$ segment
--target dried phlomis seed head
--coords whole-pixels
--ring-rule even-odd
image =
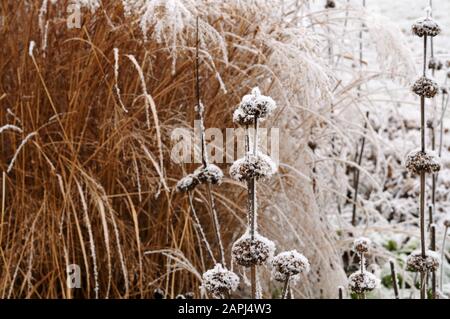
[[[428,17],[427,18],[423,18],[416,21],[412,26],[412,32],[416,35],[420,37],[427,36],[434,37],[438,35],[441,31],[441,29],[437,23],[432,19],[432,18]]]
[[[242,182],[254,178],[257,180],[264,180],[269,178],[277,172],[277,167],[274,161],[268,156],[259,152],[257,155],[250,153],[234,162],[230,168],[230,176],[234,179]]]
[[[310,270],[310,265],[308,259],[303,255],[299,253],[295,250],[283,252],[274,257],[271,263],[272,265],[272,276],[274,280],[280,281],[284,281],[288,278],[294,280],[302,273],[308,273]]]
[[[233,272],[228,270],[220,264],[216,264],[213,269],[206,271],[202,276],[202,284],[200,288],[207,292],[215,298],[221,298],[233,291],[237,289],[239,282],[239,277]]]
[[[232,257],[235,262],[240,265],[246,267],[256,266],[261,265],[265,263],[272,258],[275,250],[275,246],[273,242],[266,238],[256,233],[253,239],[251,239],[250,233],[246,233],[233,244],[232,249]]]
[[[412,272],[429,272],[436,271],[439,267],[440,263],[440,259],[439,254],[431,250],[427,250],[423,258],[421,251],[415,251],[410,254],[407,259],[407,269]]]
[[[420,96],[423,96],[427,98],[432,98],[437,94],[439,90],[439,85],[433,80],[425,77],[421,77],[413,84],[412,89],[412,91],[416,94]]]
[[[362,272],[358,271],[350,275],[348,279],[348,286],[351,291],[355,293],[359,294],[372,291],[380,285],[380,281],[375,275],[371,273],[366,271]]]
[[[414,150],[408,154],[406,158],[405,165],[407,169],[410,173],[418,175],[423,172],[428,174],[435,173],[439,171],[441,167],[438,156],[433,153],[435,152],[430,151],[424,152],[421,150]]]
[[[370,247],[372,242],[371,241],[369,238],[363,237],[359,237],[354,240],[353,246],[353,250],[361,254],[369,252]]]

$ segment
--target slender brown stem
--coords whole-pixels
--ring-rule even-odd
[[[394,292],[395,298],[395,299],[399,299],[399,292],[398,281],[396,273],[394,261],[391,260],[390,263],[391,274],[393,285]]]
[[[432,251],[436,251],[436,228],[434,224],[433,223],[430,227],[430,248]],[[436,271],[432,271],[431,285],[432,287],[432,299],[435,299],[437,290],[437,284],[436,275]]]
[[[256,267],[255,265],[251,266],[251,295],[252,299],[256,299],[257,296],[256,291],[256,275],[257,277],[256,270],[257,272]]]
[[[212,216],[213,226],[215,234],[216,240],[219,246],[220,259],[224,267],[226,267],[226,265],[224,253],[224,248],[221,237],[220,230],[220,225],[218,219],[215,202],[214,198],[212,194],[211,187],[210,183],[206,183],[206,186],[208,198]]]
[[[445,249],[446,240],[448,229],[447,225],[445,228],[444,234],[443,241],[441,249],[441,254],[440,273],[440,284],[439,286],[442,291],[443,287],[443,275],[444,269],[443,265],[444,263],[444,259],[445,253],[444,255]]]
[[[420,298],[422,299],[426,299],[426,274],[425,272],[421,272],[420,275]]]
[[[362,140],[360,152],[359,151],[358,166],[359,166],[356,170],[355,176],[354,189],[354,195],[352,213],[352,225],[356,227],[356,209],[358,193],[360,172],[359,168],[360,166],[361,167],[363,155],[365,144],[365,134],[364,136],[363,134]],[[367,129],[367,124],[369,116],[369,112],[366,112],[366,121],[364,125],[364,126],[364,135],[365,133]]]
[[[343,299],[343,287],[339,286],[338,289],[338,299]]]

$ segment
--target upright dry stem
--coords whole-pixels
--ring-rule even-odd
[[[391,260],[390,263],[391,274],[393,285],[394,292],[395,298],[395,299],[399,299],[399,289],[397,275],[396,273],[394,261]]]

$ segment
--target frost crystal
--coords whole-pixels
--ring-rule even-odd
[[[217,166],[213,164],[209,164],[205,167],[200,167],[194,171],[194,174],[201,184],[202,183],[209,183],[215,185],[219,185],[222,183],[223,177],[223,173],[221,169]]]
[[[249,267],[263,264],[272,258],[275,250],[275,244],[268,239],[256,233],[252,241],[250,234],[247,232],[233,244],[232,249],[232,256],[234,261],[238,264],[245,267]]]
[[[378,287],[380,283],[380,281],[376,276],[371,273],[366,271],[362,272],[358,271],[350,275],[348,281],[348,286],[351,291],[355,293],[361,294],[362,293],[371,291]]]
[[[287,278],[295,280],[301,273],[308,273],[310,269],[310,265],[308,259],[303,255],[299,253],[295,250],[283,252],[274,257],[272,261],[272,276],[275,280],[280,281],[285,281]]]
[[[259,118],[265,118],[271,114],[274,110],[276,108],[276,104],[274,100],[270,97],[262,95],[258,87],[255,87],[252,91],[252,93],[244,96],[239,106],[243,113],[249,116],[255,116]]]
[[[406,167],[410,173],[415,174],[419,174],[422,172],[430,174],[431,173],[435,173],[439,171],[441,167],[438,156],[435,155],[433,151],[424,152],[420,150],[414,150],[407,155],[405,163]]]
[[[234,162],[230,169],[230,174],[232,178],[236,180],[242,182],[254,178],[257,180],[262,180],[270,178],[277,171],[277,167],[270,157],[258,151],[257,155],[252,154],[254,153],[249,153],[244,157]]]
[[[230,271],[225,268],[220,264],[216,264],[213,269],[206,271],[202,276],[202,284],[200,288],[203,289],[212,295],[213,297],[218,299],[231,292],[236,290],[238,286],[239,282],[239,278],[234,272]]]
[[[411,89],[415,94],[428,98],[432,98],[437,94],[439,90],[439,86],[434,80],[424,77],[420,77],[413,85]]]
[[[359,253],[367,253],[369,250],[371,244],[371,240],[368,238],[364,237],[360,237],[356,239],[355,238],[353,245],[353,250],[358,252]]]
[[[419,251],[415,251],[410,254],[407,259],[407,270],[414,272],[430,272],[435,271],[439,268],[440,260],[440,256],[435,252],[428,249],[425,253],[425,257],[422,257],[422,253]]]
[[[432,19],[432,18],[428,17],[427,18],[423,18],[416,21],[412,26],[412,32],[416,35],[420,37],[422,37],[426,35],[429,36],[434,37],[438,35],[441,31],[441,29],[437,23]]]

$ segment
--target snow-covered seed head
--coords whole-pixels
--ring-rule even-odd
[[[435,58],[431,58],[428,65],[428,68],[432,70],[439,71],[443,68],[443,62]]]
[[[325,6],[326,10],[327,9],[335,8],[336,6],[336,4],[334,0],[327,0]]]
[[[252,91],[252,93],[244,96],[239,106],[239,107],[245,115],[260,118],[265,118],[273,112],[276,107],[276,103],[271,97],[262,95],[258,87],[255,87]]]
[[[187,175],[177,182],[176,188],[178,192],[186,192],[194,189],[200,183],[195,174],[189,174]]]
[[[437,94],[439,90],[439,86],[434,80],[424,77],[420,77],[412,86],[412,90],[415,94],[428,98],[432,98]]]
[[[230,176],[234,179],[242,182],[254,178],[257,180],[262,180],[269,179],[272,175],[276,173],[277,167],[274,161],[268,156],[258,151],[257,156],[252,153],[248,153],[245,157],[241,158],[234,162],[230,168]]]
[[[244,126],[249,126],[253,124],[254,122],[254,116],[246,115],[240,106],[234,111],[233,116],[233,122],[239,125]]]
[[[153,292],[153,299],[165,299],[165,294],[163,290],[159,288],[156,288]]]
[[[256,266],[261,265],[265,263],[272,258],[275,250],[275,244],[268,239],[256,233],[252,241],[250,234],[246,233],[233,244],[232,249],[232,257],[235,262],[240,265],[246,267]]]
[[[213,268],[205,272],[202,276],[202,284],[200,288],[209,293],[213,297],[218,299],[223,297],[231,292],[236,290],[238,286],[239,282],[239,277],[233,272],[228,270],[220,264],[216,264]]]
[[[440,259],[439,254],[431,250],[427,250],[423,258],[421,251],[415,251],[410,254],[407,259],[407,269],[412,272],[429,272],[436,271],[439,267],[440,263]]]
[[[420,37],[422,37],[426,35],[431,37],[435,37],[436,36],[441,32],[441,28],[439,26],[432,18],[428,17],[427,18],[423,18],[416,21],[412,26],[412,32],[416,35]]]
[[[284,281],[288,278],[293,279],[302,273],[308,273],[310,270],[310,265],[308,259],[303,255],[299,253],[295,250],[283,252],[274,257],[271,262],[272,266],[272,276],[275,280],[280,281]]]
[[[363,253],[367,253],[369,251],[371,243],[371,241],[369,238],[363,237],[359,237],[354,240],[353,246],[353,250],[361,254]]]
[[[348,286],[351,291],[355,293],[359,294],[372,291],[379,286],[381,280],[371,273],[366,271],[362,272],[358,271],[350,275],[348,279]]]
[[[202,166],[198,168],[194,171],[194,174],[201,184],[202,183],[209,183],[215,185],[219,185],[222,183],[223,177],[223,173],[221,169],[217,166],[213,164],[208,164],[206,167]]]
[[[409,172],[413,174],[428,173],[428,174],[435,173],[439,171],[441,167],[438,156],[435,155],[433,151],[424,152],[421,150],[414,150],[407,155],[405,163],[406,167]]]

